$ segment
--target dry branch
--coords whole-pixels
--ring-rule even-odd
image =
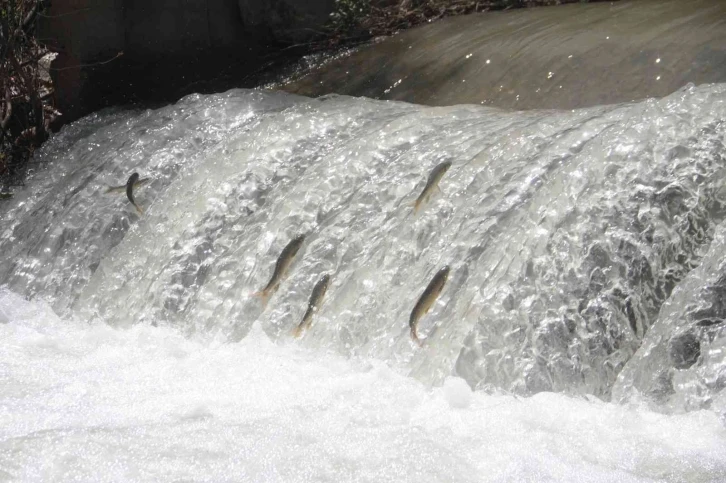
[[[53,107],[52,84],[48,79],[43,79],[43,72],[40,65],[41,59],[50,52],[35,39],[35,24],[38,16],[46,6],[48,0],[3,0],[0,4],[0,90],[3,94],[0,100],[0,181],[0,192],[7,192],[9,187],[22,181],[25,168],[33,152],[48,136],[48,127],[58,113]]]

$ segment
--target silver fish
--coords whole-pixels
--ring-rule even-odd
[[[309,327],[312,321],[313,314],[318,310],[327,291],[330,280],[330,275],[325,274],[315,285],[308,303],[308,307],[299,325],[294,329],[293,334],[296,337],[300,337],[303,331]]]
[[[142,186],[146,184],[150,181],[150,178],[146,178],[140,179],[139,174],[134,171],[128,179],[126,184],[122,186],[109,187],[106,191],[106,193],[119,192],[125,191],[128,199],[140,214],[144,213],[143,212],[134,199],[133,192],[133,188]]]
[[[127,184],[123,184],[125,185],[107,187],[105,193],[120,193],[125,192],[127,188]],[[134,183],[134,188],[137,188],[146,185],[152,178],[144,178],[138,179]]]
[[[294,259],[305,239],[305,235],[299,235],[288,243],[279,256],[276,263],[273,274],[267,285],[259,292],[253,294],[262,298],[265,305],[269,298],[277,289],[285,277]]]
[[[134,184],[138,181],[139,177],[138,173],[134,172],[127,181],[126,188],[126,193],[127,197],[134,207],[135,207],[139,214],[143,214],[142,210],[137,204],[134,199],[133,194],[133,190]]]
[[[438,183],[452,165],[452,161],[447,161],[436,165],[429,175],[426,185],[414,204],[414,212],[417,212],[421,205],[429,199],[434,190],[438,190]]]
[[[445,266],[437,272],[426,288],[414,307],[410,315],[409,324],[412,339],[421,347],[422,344],[417,334],[417,325],[420,319],[431,309],[444,287],[446,283],[450,270],[450,266]]]

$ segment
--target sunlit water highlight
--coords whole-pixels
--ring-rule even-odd
[[[189,98],[158,110],[101,112],[68,126],[40,151],[41,169],[0,213],[0,283],[6,286],[1,314],[3,395],[2,471],[19,478],[154,479],[163,473],[196,480],[345,481],[718,481],[725,478],[726,350],[726,267],[722,262],[726,231],[726,85],[689,87],[664,99],[571,111],[505,112],[473,106],[436,108],[333,96],[317,99],[246,90]],[[421,349],[409,339],[408,316],[428,281],[445,264],[452,268],[445,288],[419,328],[425,344]],[[265,307],[255,295],[268,281],[280,250],[297,234],[307,235],[290,274]],[[313,286],[326,273],[332,283],[310,329],[298,340],[289,335],[304,314]],[[154,180],[134,194],[145,213],[139,216],[123,195],[106,194],[107,186],[123,184],[133,170]],[[453,163],[429,202],[415,215],[412,208],[432,168],[445,160]]]

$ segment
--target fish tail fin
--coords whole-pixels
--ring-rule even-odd
[[[264,308],[267,304],[271,295],[270,291],[264,290],[260,290],[262,291],[254,292],[252,295],[261,299],[261,302]]]
[[[124,186],[107,186],[106,191],[105,189],[105,194],[108,194],[116,192],[120,192],[125,191],[126,187]]]
[[[415,327],[412,327],[411,330],[411,337],[414,342],[420,347],[424,346],[423,345],[422,341],[419,338]]]
[[[419,209],[421,208],[422,200],[418,199],[420,200],[416,200],[413,204],[413,213],[414,215],[418,213]]]
[[[296,328],[295,328],[293,333],[296,338],[299,338],[303,333],[303,332],[309,328],[315,308],[309,307],[305,314],[304,314],[303,318]]]
[[[142,215],[144,213],[141,207],[139,207],[135,202],[134,205],[135,207],[137,212]]]

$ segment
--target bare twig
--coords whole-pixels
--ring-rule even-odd
[[[29,96],[31,105],[33,112],[33,116],[35,123],[35,134],[38,144],[47,138],[47,134],[43,120],[44,116],[43,115],[42,102],[39,97],[36,86],[31,77],[22,67],[12,51],[10,51],[8,57],[12,66],[18,74],[23,80],[25,90]]]
[[[61,68],[55,68],[51,67],[50,70],[57,71],[61,71],[94,66],[107,64],[113,61],[122,56],[123,56],[124,52],[120,50],[115,56],[107,60],[103,61],[85,64],[80,64],[73,66],[69,66]]]
[[[6,86],[5,91],[5,114],[0,122],[0,147],[5,139],[7,129],[12,115],[13,110],[12,107],[11,94],[9,86]],[[5,156],[0,153],[4,160]]]
[[[44,18],[59,18],[67,16],[72,15],[91,10],[91,8],[81,8],[79,9],[78,9],[63,13],[54,15],[47,15],[39,12],[38,15]]]
[[[36,63],[48,54],[48,52],[42,52],[38,54],[37,54],[29,59],[24,61],[21,63],[21,67],[25,67],[32,64]]]
[[[0,15],[0,94],[0,165],[0,190],[17,184],[21,181],[24,170],[34,151],[47,137],[50,123],[59,113],[52,107],[52,82],[41,78],[40,60],[50,51],[34,38],[34,28],[39,14],[48,5],[48,0],[0,0],[3,5]]]
[[[4,133],[8,126],[10,119],[12,115],[12,107],[10,87],[6,86],[5,91],[5,114],[0,123],[0,127]],[[2,138],[0,138],[0,143],[2,142]]]
[[[31,8],[31,9],[25,17],[21,25],[21,29],[27,34],[31,26],[33,25],[39,10],[44,3],[41,1],[37,1]]]

